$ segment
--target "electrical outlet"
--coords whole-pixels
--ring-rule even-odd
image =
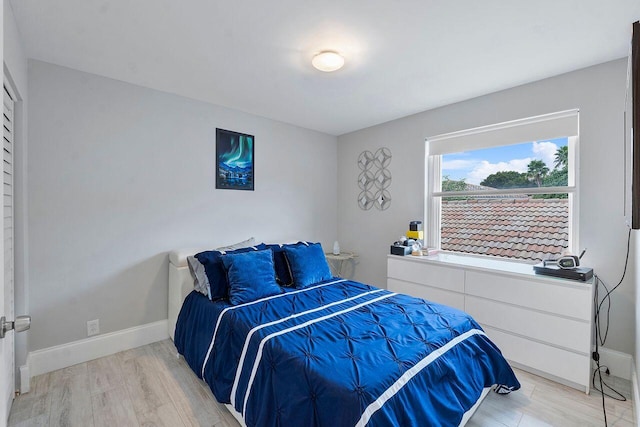
[[[87,321],[87,336],[91,336],[96,335],[100,333],[99,323],[99,319],[97,319],[93,320]]]

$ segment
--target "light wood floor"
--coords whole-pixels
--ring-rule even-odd
[[[32,378],[31,392],[18,397],[14,402],[9,421],[9,426],[172,426],[199,426],[238,427],[237,423],[224,407],[216,402],[208,387],[194,375],[182,357],[178,360],[173,342],[166,340]],[[515,370],[523,389],[505,396],[490,393],[467,426],[523,426],[604,426],[600,396],[596,391],[589,395],[522,371]],[[623,403],[606,398],[609,426],[625,427],[634,425],[629,382],[611,378],[611,384],[627,396],[628,401]]]

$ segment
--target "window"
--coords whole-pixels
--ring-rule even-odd
[[[449,251],[517,259],[536,262],[567,251],[574,252],[577,248],[577,176],[578,110],[567,111],[427,138],[426,209],[427,245]]]

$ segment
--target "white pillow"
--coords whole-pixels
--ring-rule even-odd
[[[255,246],[255,239],[254,237],[250,237],[249,239],[230,245],[216,248],[215,250],[220,251],[229,251],[242,248]]]
[[[187,264],[194,281],[194,289],[199,292],[205,295],[211,300],[210,288],[210,284],[203,264],[199,262],[197,258],[193,255],[187,257]],[[220,247],[212,250],[223,252],[253,246],[255,245],[255,238],[253,237],[246,240],[226,246]]]

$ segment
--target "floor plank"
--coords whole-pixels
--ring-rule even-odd
[[[112,355],[87,362],[87,367],[89,375],[90,385],[90,391],[92,394],[101,393],[124,386],[124,381],[122,375],[122,369],[118,355]]]
[[[89,377],[86,363],[83,363],[51,373],[50,384],[50,391],[51,397],[49,423],[50,426],[85,426],[89,427],[94,426],[90,393],[88,393],[89,388]]]
[[[222,406],[217,403],[210,389],[202,387],[203,382],[196,377],[189,369],[184,369],[184,359],[177,359],[174,345],[168,346],[166,344],[156,343],[150,345],[154,355],[158,356],[158,364],[162,367],[159,372],[162,381],[166,388],[174,391],[171,395],[174,404],[184,424],[190,426],[208,425],[225,426],[228,425],[221,416],[218,408]]]
[[[31,392],[18,397],[13,404],[9,421],[10,427],[43,426],[159,426],[176,427],[197,426],[238,427],[238,423],[222,404],[217,402],[207,385],[194,374],[183,359],[176,357],[176,349],[169,339],[32,378]],[[523,388],[508,395],[489,394],[467,425],[471,427],[487,427],[604,426],[600,394],[594,391],[590,395],[523,371],[514,369]],[[605,381],[627,397],[627,402],[619,402],[610,398],[605,398],[608,426],[627,427],[634,425],[630,382],[613,377],[605,377]]]
[[[137,418],[141,426],[170,427],[181,427],[185,425],[182,421],[174,405],[172,404],[167,404],[156,408],[153,412],[149,412],[141,414],[137,414]]]
[[[149,346],[144,346],[135,349],[126,351],[119,354],[123,377],[137,417],[141,419],[147,419],[149,414],[155,413],[158,408],[171,404],[170,391],[165,387],[161,381],[159,370],[160,368]]]
[[[95,427],[110,427],[114,426],[129,427],[140,427],[129,394],[124,385],[119,388],[112,388],[103,392],[96,393],[91,395],[94,423]]]
[[[31,382],[31,392],[21,396],[14,401],[11,411],[9,422],[10,425],[28,425],[30,423],[22,424],[30,420],[33,425],[47,425],[49,420],[51,396],[49,389],[51,374],[47,373],[33,378]]]
[[[522,385],[522,390],[504,396],[490,393],[480,407],[468,425],[475,426],[493,425],[486,420],[501,422],[505,425],[522,427],[535,426],[570,426],[583,427],[604,425],[604,420],[601,403],[601,395],[594,391],[588,395],[582,392],[537,376],[518,369],[514,369]],[[606,397],[607,418],[609,426],[627,427],[635,425],[632,419],[632,404],[628,393],[626,402],[619,402]],[[606,381],[613,385],[625,382],[611,377]],[[620,386],[619,390],[625,390],[625,386]]]

